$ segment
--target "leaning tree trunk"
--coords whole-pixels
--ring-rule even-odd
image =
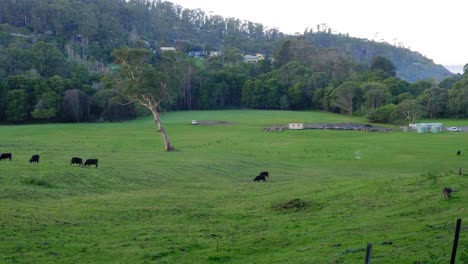
[[[165,147],[165,151],[174,151],[175,149],[171,144],[167,134],[161,122],[160,118],[160,114],[157,110],[153,109],[150,111],[152,111],[154,118],[156,124],[163,139],[163,140]]]

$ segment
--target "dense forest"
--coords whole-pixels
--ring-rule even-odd
[[[330,29],[318,26],[315,30],[306,29],[302,35],[290,36],[257,23],[207,14],[203,11],[186,9],[168,2],[140,0],[5,0],[0,2],[0,121],[9,123],[62,121],[69,122],[98,121],[117,121],[134,118],[143,112],[141,108],[123,99],[115,81],[121,67],[112,55],[115,50],[124,47],[148,50],[151,55],[147,65],[167,65],[174,69],[167,83],[172,95],[161,106],[166,110],[222,109],[239,108],[305,110],[312,109],[366,116],[371,122],[407,122],[423,117],[450,117],[463,118],[468,115],[468,67],[463,75],[454,75],[418,53],[388,44],[354,38],[340,34],[332,34]],[[245,55],[263,54],[253,61],[245,62]],[[164,50],[160,47],[170,47],[176,50]]]
[[[413,82],[432,78],[440,81],[452,74],[447,69],[440,65],[434,64],[434,62],[418,53],[403,47],[401,43],[397,43],[393,46],[387,43],[371,41],[355,38],[340,34],[332,34],[326,24],[318,25],[316,31],[308,30],[304,32],[305,37],[320,48],[331,48],[339,50],[342,55],[351,57],[355,60],[361,63],[368,63],[373,58],[377,56],[382,56],[391,60],[397,68],[397,76],[402,79],[408,81]]]

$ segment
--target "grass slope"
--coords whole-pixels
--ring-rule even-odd
[[[276,111],[201,111],[168,113],[163,118],[170,137],[178,151],[170,153],[163,152],[160,135],[156,133],[152,120],[147,118],[125,123],[0,126],[0,152],[13,152],[13,161],[0,161],[0,262],[5,263],[362,263],[365,255],[364,248],[369,241],[374,243],[373,263],[447,263],[450,255],[455,219],[462,217],[464,222],[459,245],[459,263],[467,262],[467,226],[468,176],[456,176],[456,171],[460,166],[468,172],[468,133],[417,134],[400,132],[374,133],[343,131],[303,131],[263,132],[264,126],[294,122],[364,122],[360,119],[325,113]],[[99,168],[82,168],[68,165],[72,156],[100,159]],[[192,119],[229,121],[230,125],[198,126],[189,125]],[[252,183],[253,177],[263,170],[269,170],[271,178],[267,183]],[[293,199],[301,199],[307,206],[299,210],[281,208]],[[458,190],[450,200],[443,200],[441,191],[446,185]],[[41,162],[37,165],[26,162],[32,154],[41,154]],[[463,151],[460,158],[454,154],[459,148]],[[391,245],[379,244],[391,241]]]

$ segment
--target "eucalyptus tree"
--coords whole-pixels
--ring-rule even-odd
[[[387,58],[381,56],[377,56],[372,59],[370,69],[373,71],[381,71],[389,75],[389,77],[396,77],[396,68],[392,61]]]
[[[171,98],[170,80],[169,71],[174,70],[171,64],[165,65],[155,66],[148,63],[151,57],[151,51],[146,49],[126,48],[115,49],[112,53],[120,67],[116,76],[115,82],[116,88],[120,93],[124,97],[131,103],[135,102],[151,111],[155,122],[162,136],[165,151],[174,151],[175,149],[171,143],[164,127],[161,121],[160,115],[162,104],[169,101]]]
[[[360,98],[361,92],[360,87],[354,82],[349,81],[337,87],[333,92],[333,97],[332,101],[334,106],[340,108],[342,112],[343,112],[351,116],[356,108],[356,98]]]
[[[312,100],[312,104],[313,108],[318,109],[322,109],[327,111],[332,112],[335,106],[333,101],[334,95],[334,88],[332,87],[328,87],[324,88],[319,88],[314,91],[314,94]]]
[[[422,106],[425,110],[426,114],[431,118],[435,118],[443,116],[446,112],[447,105],[448,99],[447,91],[438,87],[434,87],[424,91],[424,92],[419,95],[417,99]]]
[[[21,89],[16,89],[14,90],[8,91],[7,96],[7,101],[6,116],[8,121],[19,122],[25,121],[28,119],[29,113],[27,95],[26,91]]]
[[[56,117],[59,109],[59,105],[61,101],[61,97],[59,95],[52,91],[46,91],[40,95],[37,102],[34,107],[33,111],[31,112],[31,116],[35,119],[42,119],[46,120],[48,119],[52,119]]]
[[[448,109],[450,114],[458,118],[463,118],[468,116],[468,79],[464,79],[454,84],[452,88],[448,92]]]
[[[63,100],[63,119],[70,122],[81,122],[89,120],[90,108],[90,100],[89,96],[82,91],[78,89],[71,89],[66,91]],[[40,117],[39,112],[35,111],[36,117]],[[38,107],[35,109],[40,109],[41,105],[35,105]],[[42,113],[45,114],[50,114],[48,113]]]
[[[268,90],[263,81],[259,79],[255,80],[249,80],[244,84],[242,92],[242,105],[245,107],[259,109],[266,109],[266,102],[265,98],[267,97]]]
[[[364,92],[365,106],[370,109],[374,110],[382,106],[387,104],[391,99],[391,95],[387,88],[383,83],[377,82],[367,82],[361,85],[361,86]]]
[[[424,112],[423,108],[416,99],[407,99],[403,101],[398,105],[397,106],[395,110],[397,115],[405,120],[409,121],[411,123],[415,123],[415,121],[419,119],[423,116]]]

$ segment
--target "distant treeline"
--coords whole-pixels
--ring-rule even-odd
[[[113,89],[100,89],[96,91],[89,85],[77,85],[75,79],[66,79],[56,76],[46,79],[33,76],[26,76],[20,75],[6,78],[2,83],[0,87],[0,120],[12,122],[49,121],[83,122],[88,121],[120,121],[130,119],[136,117],[136,111],[133,105],[125,105],[124,102]]]
[[[399,122],[421,117],[451,117],[462,118],[468,116],[468,92],[467,67],[463,75],[451,75],[442,71],[429,60],[416,53],[389,45],[332,34],[328,28],[318,27],[316,31],[306,30],[303,35],[291,37],[257,23],[206,14],[200,10],[184,9],[168,2],[136,0],[80,0],[60,1],[0,0],[0,122],[65,121],[69,122],[126,120],[137,116],[142,110],[122,99],[117,91],[114,76],[119,70],[119,66],[113,64],[112,51],[123,46],[152,50],[151,64],[160,64],[165,54],[159,48],[165,46],[176,47],[173,58],[176,62],[178,75],[172,77],[169,85],[173,95],[163,106],[167,110],[221,109],[240,108],[305,110],[313,109],[367,116],[372,122]],[[414,76],[427,74],[429,69],[434,70],[434,78],[410,83],[398,77],[404,74]],[[201,58],[188,57],[188,51],[221,51],[214,56],[205,55]],[[243,55],[261,53],[265,56],[257,62],[245,64]],[[402,70],[401,65],[414,65],[411,71]]]

